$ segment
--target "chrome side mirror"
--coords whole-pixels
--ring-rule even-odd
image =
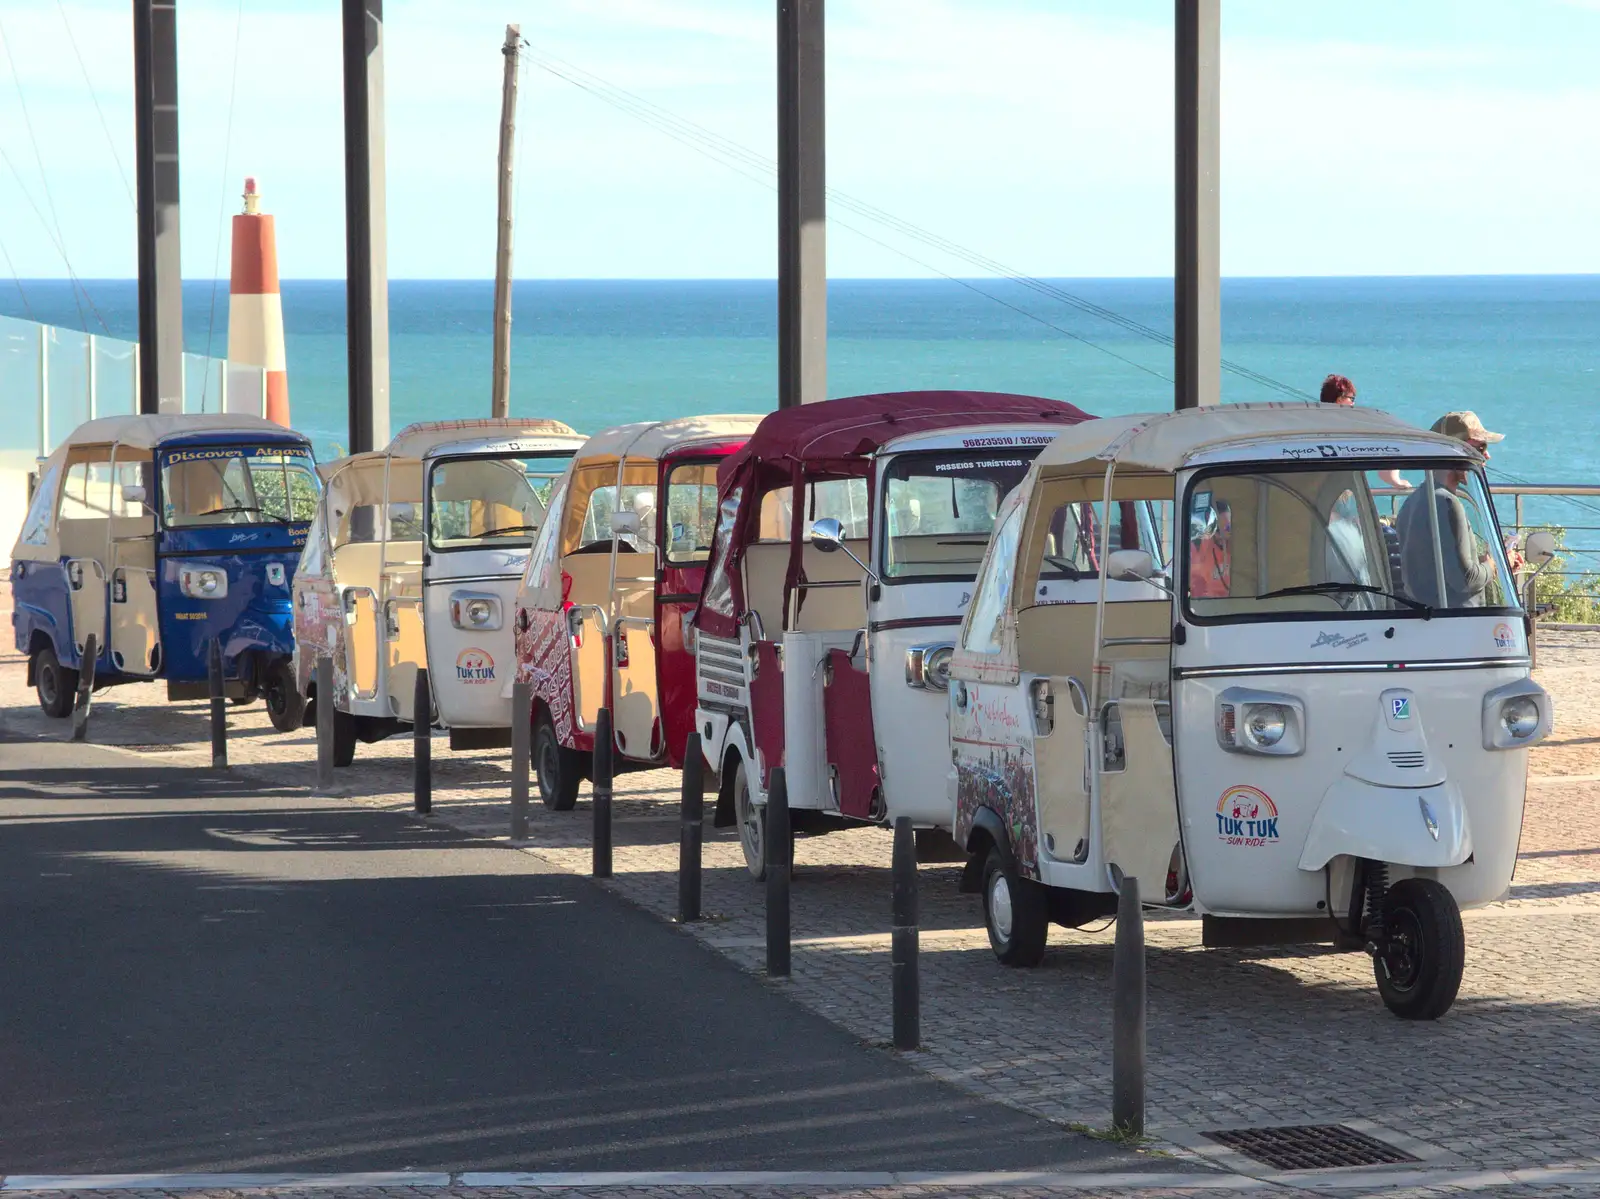
[[[820,551],[830,553],[843,548],[844,534],[841,522],[835,518],[826,517],[813,521],[810,530],[810,541],[812,546]]]

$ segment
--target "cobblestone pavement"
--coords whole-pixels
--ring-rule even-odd
[[[1155,1144],[1179,1156],[1203,1129],[1358,1121],[1417,1141],[1428,1166],[1500,1171],[1537,1167],[1600,1168],[1600,815],[1600,709],[1590,703],[1600,681],[1600,636],[1550,633],[1542,640],[1539,679],[1557,695],[1557,732],[1535,752],[1519,864],[1508,901],[1467,915],[1467,972],[1455,1010],[1436,1024],[1400,1022],[1380,1005],[1365,956],[1298,951],[1201,951],[1198,921],[1154,915],[1147,921],[1149,998],[1148,1103]],[[1111,929],[1051,932],[1051,952],[1036,971],[1006,971],[991,958],[976,897],[958,895],[956,866],[928,865],[922,868],[922,1050],[909,1056],[919,1067],[977,1094],[1065,1123],[1104,1127],[1109,1114]],[[794,979],[774,985],[872,1045],[890,1041],[889,834],[865,828],[799,841],[793,889]],[[626,775],[616,780],[615,877],[605,885],[667,921],[676,909],[677,776],[664,771]],[[161,685],[139,685],[102,692],[96,699],[90,739],[198,767],[209,763],[205,704],[167,704]],[[764,966],[762,892],[745,877],[736,836],[706,829],[703,921],[684,930],[754,973]],[[509,755],[503,751],[451,754],[440,737],[434,746],[434,817],[476,834],[504,837],[508,822]],[[274,733],[259,705],[230,709],[230,754],[235,770],[310,790],[314,781],[314,735]],[[410,742],[402,738],[359,748],[356,767],[339,773],[339,794],[358,805],[411,808]],[[591,817],[586,790],[574,812],[551,813],[534,801],[527,851],[576,874],[589,874]],[[12,735],[65,737],[65,726],[40,714],[15,656],[0,659],[0,722]],[[590,1193],[656,1195],[702,1192],[624,1189]]]

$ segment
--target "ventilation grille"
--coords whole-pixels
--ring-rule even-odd
[[[1386,755],[1393,766],[1404,769],[1418,769],[1425,766],[1425,754],[1421,751],[1391,751]]]
[[[1333,1124],[1210,1131],[1201,1135],[1276,1169],[1289,1171],[1401,1164],[1415,1162],[1419,1159],[1382,1141],[1343,1125]]]

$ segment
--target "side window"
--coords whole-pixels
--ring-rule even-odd
[[[703,595],[703,603],[707,609],[725,616],[733,616],[732,568],[731,555],[734,526],[737,518],[742,489],[734,488],[719,506],[717,527],[714,536],[712,553]]]
[[[831,517],[840,520],[846,539],[865,539],[868,535],[869,506],[866,480],[862,478],[819,480],[805,486],[806,522]],[[789,541],[792,513],[792,488],[786,484],[762,495],[757,541]]]
[[[550,498],[545,522],[538,535],[531,552],[524,583],[525,588],[532,590],[544,590],[554,582],[559,557],[561,516],[567,492],[567,484],[564,478],[555,488],[554,494]]]
[[[20,540],[22,544],[43,546],[47,544],[51,517],[54,507],[55,493],[59,477],[59,463],[47,471],[38,483],[21,530]]]
[[[685,463],[672,469],[667,482],[667,503],[668,525],[666,542],[667,560],[675,564],[698,563],[707,559],[716,525],[717,502],[716,463]]]
[[[1009,600],[1015,575],[1023,512],[1022,505],[1015,506],[995,532],[983,571],[978,580],[976,593],[963,635],[963,649],[974,653],[991,654],[999,652],[1002,618]]]
[[[86,519],[94,516],[88,507],[88,479],[89,463],[79,461],[68,468],[60,498],[59,518],[65,520]]]
[[[306,546],[302,554],[298,569],[300,573],[310,576],[322,576],[325,572],[325,543],[323,510],[319,508],[316,512],[307,536]]]

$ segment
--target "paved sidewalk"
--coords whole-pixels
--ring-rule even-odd
[[[1152,1131],[1167,1150],[1184,1157],[1203,1130],[1306,1123],[1361,1122],[1412,1141],[1426,1166],[1499,1171],[1540,1167],[1600,1168],[1600,1019],[1600,712],[1589,700],[1600,683],[1600,638],[1566,633],[1545,638],[1539,677],[1557,695],[1558,731],[1536,754],[1518,870],[1509,901],[1467,916],[1468,971],[1456,1009],[1436,1025],[1399,1022],[1382,1008],[1364,955],[1200,950],[1198,922],[1178,917],[1149,920],[1149,1096]],[[1007,971],[991,959],[976,898],[956,894],[956,866],[922,868],[923,1050],[907,1060],[969,1091],[1063,1123],[1104,1127],[1109,1114],[1111,931],[1052,931],[1051,952],[1037,971]],[[886,1046],[890,1036],[889,835],[879,829],[800,840],[794,889],[794,979],[777,986],[867,1043]],[[614,892],[669,920],[676,899],[677,776],[660,771],[618,779]],[[707,830],[704,922],[684,930],[750,971],[762,970],[762,892],[746,880],[736,838]],[[166,705],[162,688],[142,685],[98,696],[92,738],[141,746],[142,755],[169,749],[172,763],[201,765],[207,737],[204,704]],[[438,738],[434,753],[436,818],[474,834],[503,837],[507,826],[508,757],[503,751],[453,755]],[[239,773],[310,789],[315,771],[312,733],[278,736],[255,706],[230,710],[230,753]],[[359,748],[356,768],[339,774],[351,802],[389,809],[411,808],[408,740]],[[535,800],[529,851],[564,871],[588,874],[590,815],[586,792],[574,813],[547,813]],[[0,665],[0,720],[13,734],[61,736],[64,730],[38,713],[16,667]]]

